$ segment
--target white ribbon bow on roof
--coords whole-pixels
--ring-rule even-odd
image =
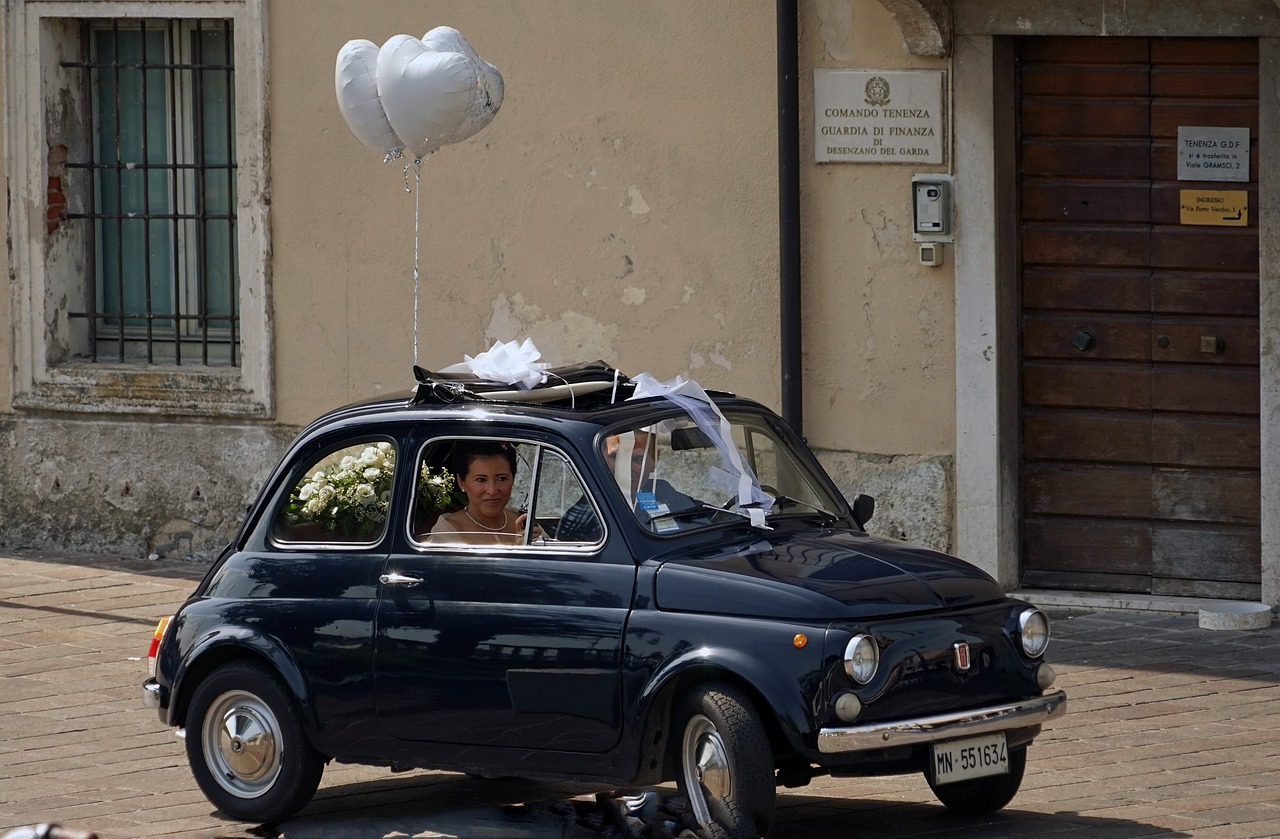
[[[696,381],[686,380],[679,376],[665,383],[660,382],[650,374],[642,373],[632,378],[635,388],[632,398],[663,397],[675,403],[691,417],[699,429],[708,436],[724,459],[736,473],[738,509],[733,511],[749,518],[752,525],[764,529],[771,529],[766,521],[766,516],[773,503],[773,498],[763,491],[751,470],[743,463],[739,452],[732,439],[732,427],[714,402]]]
[[[444,368],[439,372],[446,373],[471,373],[481,379],[515,385],[527,390],[543,383],[547,378],[546,370],[550,365],[536,361],[541,355],[531,339],[527,338],[521,344],[514,341],[504,343],[496,341],[490,349],[473,357],[464,354],[464,361]]]

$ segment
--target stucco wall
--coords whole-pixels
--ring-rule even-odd
[[[401,164],[387,165],[350,135],[335,107],[332,78],[334,57],[346,38],[367,38],[379,44],[400,31],[420,35],[440,23],[456,27],[505,75],[505,101],[494,122],[475,137],[437,152],[421,169],[419,363],[436,369],[502,340],[532,337],[551,363],[599,358],[664,378],[683,373],[775,402],[778,382],[774,16],[725,1],[676,6],[667,3],[489,2],[330,4],[280,0],[271,4],[273,224],[279,420],[299,423],[338,402],[411,384],[412,345],[414,196],[405,192]]]
[[[271,0],[269,7],[271,306],[275,423],[130,421],[11,413],[8,376],[0,376],[0,417],[6,461],[0,468],[3,492],[1,539],[121,551],[208,554],[231,535],[245,504],[295,426],[340,403],[411,386],[415,199],[419,215],[419,364],[438,368],[503,340],[531,337],[553,364],[598,358],[664,378],[680,374],[778,406],[779,384],[775,13],[772,5],[706,0],[690,4],[645,0],[608,4],[561,0],[445,0],[428,5],[400,0],[370,4]],[[952,270],[920,267],[910,232],[910,166],[813,164],[812,67],[945,68],[947,61],[906,56],[901,34],[877,0],[802,0],[801,11],[802,192],[806,434],[847,492],[872,491],[880,505],[871,529],[945,548],[949,544],[954,415]],[[505,101],[495,121],[480,134],[427,159],[418,192],[406,192],[403,163],[388,164],[350,135],[337,109],[332,81],[335,55],[346,40],[422,33],[442,23],[456,27],[505,75]],[[0,347],[0,369],[12,369],[9,340]],[[9,322],[7,295],[0,299],[0,322]]]

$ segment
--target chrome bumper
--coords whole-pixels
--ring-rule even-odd
[[[145,708],[153,710],[157,709],[161,706],[162,688],[157,682],[152,679],[148,679],[142,687],[142,701]]]
[[[1037,725],[1062,717],[1067,711],[1066,692],[1059,691],[1052,694],[1008,704],[941,715],[858,726],[821,729],[818,736],[818,750],[823,753],[856,752],[928,743]]]

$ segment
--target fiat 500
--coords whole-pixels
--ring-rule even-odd
[[[865,532],[874,504],[866,495],[847,503],[797,434],[768,408],[749,400],[682,387],[646,388],[598,364],[563,370],[529,391],[423,373],[413,397],[364,402],[328,413],[300,433],[266,482],[239,532],[181,608],[157,627],[142,697],[166,725],[181,728],[193,777],[213,805],[233,819],[276,823],[308,804],[328,760],[637,787],[674,780],[707,836],[766,836],[773,820],[776,788],[803,786],[815,777],[919,773],[945,807],[971,815],[1002,809],[1019,790],[1032,740],[1067,708],[1044,656],[1050,629],[1042,611],[1007,596],[987,574],[955,558]]]

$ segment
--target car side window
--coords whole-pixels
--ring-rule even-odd
[[[561,453],[545,448],[540,459],[534,509],[536,522],[549,539],[561,543],[595,544],[602,540],[604,531],[599,514],[569,461]]]
[[[280,542],[314,543],[372,543],[378,541],[385,531],[397,459],[395,447],[389,441],[373,439],[350,444],[328,451],[308,465],[277,515],[273,533]]]
[[[525,547],[541,549],[567,542],[577,545],[593,545],[604,538],[599,515],[568,459],[561,452],[542,444],[496,438],[447,438],[432,441],[424,447],[418,460],[416,488],[410,529],[413,540],[424,545]]]

